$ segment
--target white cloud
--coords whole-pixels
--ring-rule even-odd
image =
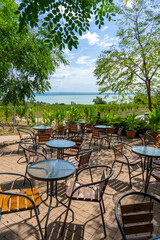
[[[93,64],[96,60],[97,59],[91,59],[90,56],[82,56],[78,58],[76,62],[76,64],[84,64],[88,66],[92,66]]]
[[[96,79],[93,74],[94,68],[95,67],[86,67],[88,68],[81,67],[83,68],[77,67],[68,66],[64,66],[58,69],[57,69],[56,73],[52,76],[50,81],[51,83],[52,91],[67,92],[97,92],[98,88],[96,85]]]
[[[110,27],[107,26],[105,26],[100,30],[104,31]]]
[[[96,32],[92,33],[88,31],[86,34],[82,35],[81,39],[83,40],[87,39],[89,43],[89,45],[93,45],[100,41],[99,36]]]

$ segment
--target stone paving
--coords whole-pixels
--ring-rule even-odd
[[[48,225],[48,234],[47,239],[53,239],[51,240],[62,239],[77,240],[81,239],[88,240],[95,240],[104,239],[104,236],[100,212],[98,203],[74,201],[72,201],[71,207],[75,213],[75,220],[71,223],[71,214],[69,214],[64,234],[64,236],[59,235],[64,218],[65,208],[61,205],[55,206],[55,201],[53,198],[53,209],[51,210]],[[106,189],[104,196],[104,201],[106,209],[104,216],[107,234],[107,239],[117,240],[122,239],[114,215],[115,204],[118,198],[124,193],[130,191],[127,168],[124,166],[120,175],[118,175],[120,169],[119,164],[115,164],[114,169],[114,173]],[[28,240],[33,240],[40,239],[36,219],[34,213],[31,219],[29,210],[24,212],[14,213],[2,216],[0,224],[0,240],[17,240],[21,239]],[[25,174],[26,163],[22,150],[17,154],[18,144],[11,144],[0,149],[0,155],[1,171],[14,172]],[[99,152],[94,145],[94,151],[91,158],[91,165],[98,164],[105,164],[112,166],[113,158],[113,150],[103,147]],[[12,184],[13,178],[2,175],[0,177],[0,184],[3,190],[8,190],[12,187],[16,186],[21,189],[27,187],[27,184],[23,187],[23,179],[18,178],[14,186]],[[58,181],[58,196],[65,204],[68,201],[65,195],[65,190],[70,179],[67,181]],[[40,205],[40,212],[39,216],[43,230],[44,231],[45,222],[49,201]],[[38,187],[43,199],[45,199],[46,193],[46,183],[31,179],[34,186]],[[141,175],[133,179],[133,191],[143,191],[143,183]],[[149,185],[148,192],[158,197],[160,196],[159,182],[154,182]],[[159,221],[160,213],[160,209],[156,208],[156,217],[154,221],[155,227],[154,231],[156,235],[160,235],[160,226]],[[140,141],[137,139],[129,141],[132,145],[139,145]],[[81,180],[87,181],[87,173]],[[123,136],[123,141],[128,141],[127,138]],[[87,141],[85,147],[86,148],[89,146]]]

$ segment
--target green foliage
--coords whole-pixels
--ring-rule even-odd
[[[69,123],[73,124],[74,123],[76,122],[74,121],[79,121],[82,117],[81,113],[78,111],[78,109],[72,106],[71,107],[71,108],[69,112],[68,113],[68,119]]]
[[[13,116],[13,107],[11,106],[5,106],[3,107],[5,118],[6,123],[9,123],[9,118]]]
[[[140,1],[132,2],[132,7],[124,6],[124,1],[121,1],[123,6],[117,5],[117,12],[119,13],[120,19],[118,19],[119,27],[116,35],[119,39],[117,47],[113,46],[108,50],[102,52],[97,61],[94,73],[97,78],[97,83],[100,87],[101,93],[109,91],[116,92],[120,94],[125,94],[134,92],[138,92],[147,95],[148,107],[151,111],[152,103],[152,97],[151,93],[157,92],[160,88],[159,80],[160,76],[160,53],[160,47],[159,43],[160,35],[159,14],[160,8],[160,2],[155,0],[144,0]]]
[[[106,113],[105,118],[105,124],[107,124],[109,126],[114,127],[115,123],[117,122],[117,118],[115,114],[114,113],[110,114],[112,113]]]
[[[49,113],[46,111],[44,111],[42,116],[42,120],[44,124],[51,126],[55,118],[54,114],[52,113],[54,112],[49,112]]]
[[[150,121],[151,126],[152,130],[157,131],[160,127],[160,108],[155,108],[151,111],[149,111],[149,117],[148,118]]]
[[[32,125],[35,125],[36,121],[35,120],[35,115],[34,108],[29,108],[28,111],[28,120],[31,120]]]
[[[137,128],[138,124],[138,120],[136,118],[137,114],[133,113],[129,114],[126,118],[127,129],[130,131],[133,131]]]
[[[27,113],[28,107],[25,103],[25,105],[21,105],[16,108],[16,113],[18,116],[18,118],[19,116],[22,120],[23,116],[24,118]]]
[[[55,115],[55,119],[58,126],[63,126],[63,122],[65,118],[66,114],[66,111],[62,110],[63,109],[58,109]]]
[[[96,99],[93,99],[94,104],[106,104],[106,101],[104,100],[100,97],[96,96]]]
[[[95,18],[95,23],[100,29],[104,23],[104,19],[108,18],[110,22],[114,9],[113,0],[107,0],[103,1],[99,0],[67,0],[63,1],[59,0],[45,1],[38,0],[35,2],[28,0],[22,0],[19,6],[18,15],[20,12],[19,22],[20,20],[20,31],[29,23],[32,28],[38,26],[38,24],[41,24],[42,30],[47,33],[45,37],[45,41],[51,45],[54,44],[59,45],[61,49],[65,49],[65,45],[68,45],[69,50],[72,50],[72,46],[73,47],[77,48],[79,43],[77,35],[82,36],[83,32],[89,30],[90,24],[90,20],[94,14]]]
[[[50,89],[49,77],[61,63],[67,64],[68,62],[64,59],[61,51],[57,48],[51,48],[44,41],[44,35],[42,31],[36,32],[32,31],[27,27],[20,33],[18,33],[18,17],[15,13],[19,6],[12,0],[1,0],[0,9],[0,77],[0,97],[2,98],[2,102],[6,105],[10,103],[15,106],[25,102],[25,98],[30,99],[34,99],[34,92],[43,93]],[[28,32],[25,31],[26,28]]]

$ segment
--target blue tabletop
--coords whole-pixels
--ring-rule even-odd
[[[94,128],[104,129],[113,128],[111,126],[101,125],[95,125]]]
[[[57,148],[61,149],[70,148],[75,146],[75,142],[67,140],[49,140],[51,141],[47,141],[46,144],[48,147]]]
[[[29,166],[27,170],[28,174],[32,177],[38,180],[46,181],[59,180],[64,179],[72,175],[75,171],[75,165],[72,163],[64,160],[58,159],[47,159],[49,160],[45,160],[34,163]]]
[[[143,156],[152,157],[159,158],[160,156],[160,149],[158,148],[151,147],[147,146],[134,146],[136,147],[132,147],[132,150],[133,152]]]
[[[87,124],[89,122],[83,121],[75,121],[75,123],[83,124]]]
[[[39,125],[41,126],[34,126],[33,129],[36,130],[48,130],[52,128],[49,126]]]

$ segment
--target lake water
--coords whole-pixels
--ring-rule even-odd
[[[114,94],[112,93],[107,96],[107,98],[105,98],[107,94],[104,94],[98,95],[98,93],[58,93],[48,92],[50,93],[39,94],[35,94],[35,98],[36,102],[43,102],[53,104],[57,103],[60,104],[62,103],[67,104],[73,104],[71,103],[80,104],[94,104],[92,100],[96,98],[96,96],[98,96],[105,100],[107,103],[111,101],[120,101],[121,98],[120,98],[118,94]],[[130,97],[134,96],[129,94],[126,98],[126,101],[129,101],[129,97]]]

